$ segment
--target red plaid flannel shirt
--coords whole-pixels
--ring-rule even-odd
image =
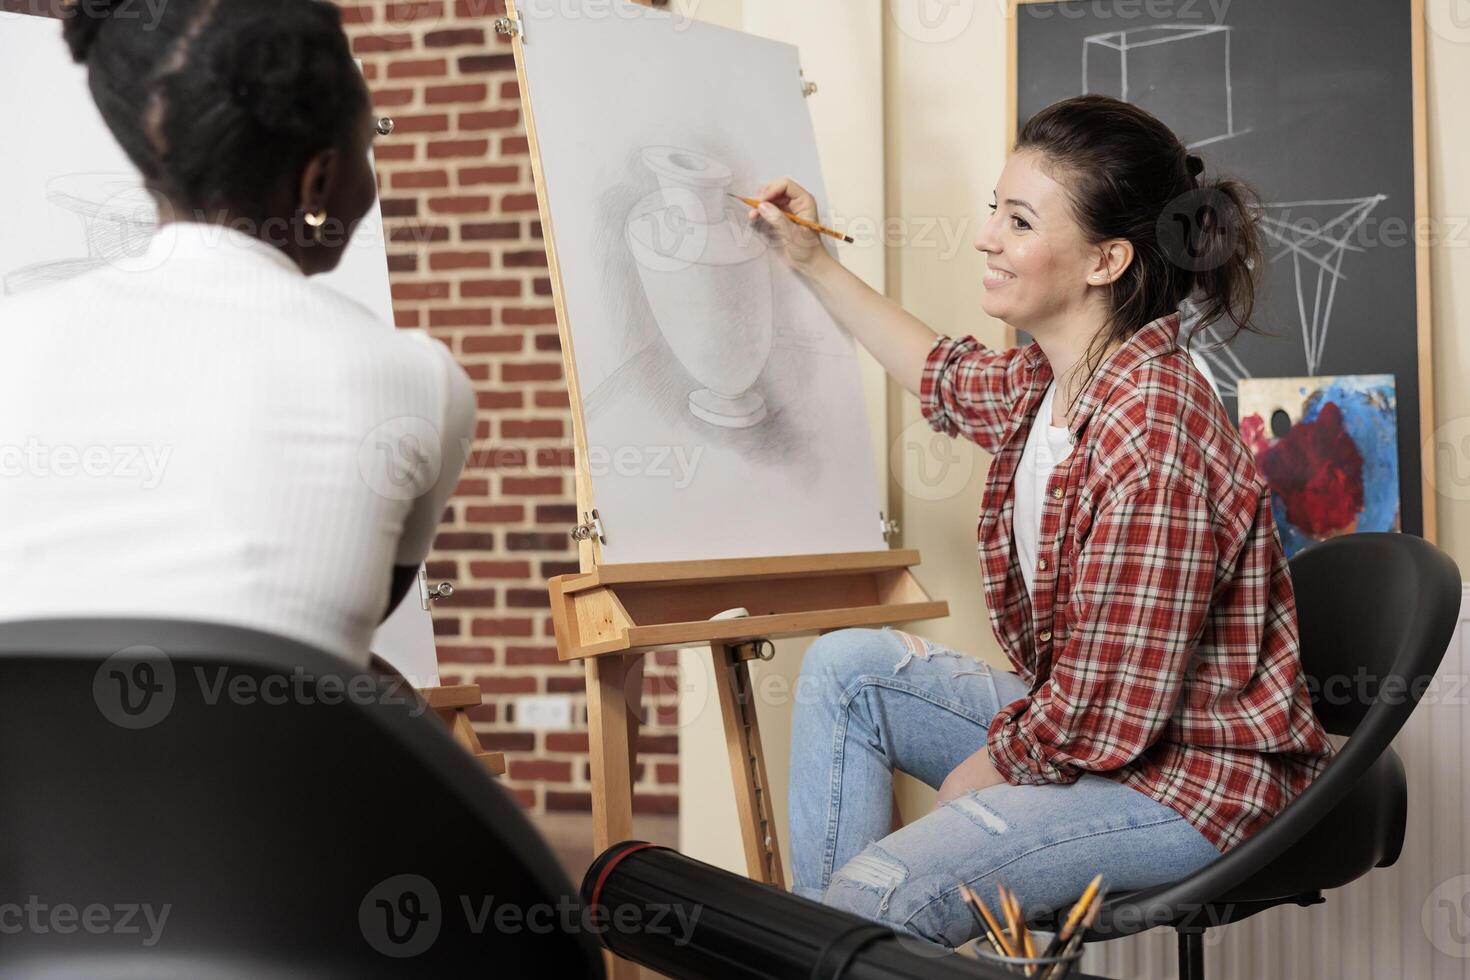
[[[1053,372],[1038,344],[998,352],[974,340],[938,337],[926,360],[921,389],[923,415],[938,431],[967,437],[993,455],[977,530],[985,596],[994,633],[1030,694],[1000,709],[989,728],[988,751],[999,772],[1012,784],[1071,783],[1087,770],[1121,782],[1176,810],[1223,852],[1261,827],[1323,770],[1333,750],[1314,714],[1300,662],[1293,588],[1270,508],[1270,491],[1223,407],[1178,342],[1179,316],[1172,314],[1153,320],[1110,354],[1089,383],[1069,426],[1075,448],[1052,473],[1042,511],[1033,595],[1028,595],[1013,545],[1014,479],[1028,433]]]

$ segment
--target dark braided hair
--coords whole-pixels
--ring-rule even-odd
[[[105,121],[150,186],[180,209],[265,220],[273,199],[315,154],[332,147],[347,148],[349,129],[363,118],[371,105],[366,86],[354,62],[337,7],[326,0],[169,0],[153,23],[140,16],[123,17],[118,0],[86,0],[69,8],[63,34],[75,61],[88,65],[90,89]]]
[[[1124,341],[1145,324],[1177,310],[1187,299],[1198,317],[1186,342],[1218,322],[1230,325],[1216,343],[1226,345],[1242,331],[1264,333],[1251,320],[1263,266],[1259,198],[1248,185],[1228,175],[1200,180],[1205,161],[1190,152],[1164,123],[1135,105],[1102,95],[1084,95],[1048,105],[1025,123],[1013,148],[1038,152],[1043,166],[1065,188],[1072,214],[1091,244],[1121,238],[1133,244],[1134,259],[1110,287],[1110,315],[1078,369],[1090,376],[1110,341]]]

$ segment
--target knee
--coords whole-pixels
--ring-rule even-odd
[[[888,926],[901,933],[947,948],[957,947],[971,938],[969,932],[945,914],[948,893],[955,889],[955,881],[947,876],[914,873],[903,861],[877,844],[871,844],[835,872],[823,897],[824,904]]]
[[[845,628],[821,635],[808,646],[803,658],[800,672],[802,676],[813,680],[845,682],[857,676],[874,671],[880,660],[890,660],[882,629]]]
[[[873,651],[879,649],[882,642],[881,631],[861,628],[846,628],[821,635],[808,646],[803,658],[797,682],[797,705],[836,705],[858,678],[874,672]]]
[[[854,651],[862,650],[873,645],[880,630],[857,627],[850,627],[836,630],[819,635],[808,647],[803,662],[803,669],[831,667],[850,657]]]

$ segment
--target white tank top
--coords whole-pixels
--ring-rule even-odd
[[[1068,427],[1051,425],[1053,395],[1056,387],[1053,381],[1047,388],[1025,444],[1015,479],[1014,525],[1013,532],[1020,567],[1028,593],[1032,591],[1038,557],[1038,545],[1042,508],[1049,479],[1053,469],[1069,455],[1072,445]]]

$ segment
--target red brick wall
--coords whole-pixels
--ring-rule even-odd
[[[575,522],[570,419],[549,280],[510,44],[493,32],[493,19],[504,13],[500,0],[433,0],[407,3],[373,0],[342,5],[356,54],[363,61],[379,110],[397,121],[394,135],[379,139],[376,150],[397,322],[401,327],[421,327],[449,346],[477,386],[480,410],[474,456],[445,515],[428,567],[431,580],[452,580],[457,594],[435,608],[435,626],[444,681],[475,680],[488,694],[475,719],[486,747],[507,754],[506,786],[532,811],[590,809],[582,665],[558,663],[546,592],[547,577],[578,568],[568,529]],[[671,655],[649,658],[644,708],[654,714],[641,736],[635,810],[672,813],[677,810],[677,744]],[[517,726],[513,700],[521,694],[564,694],[574,699],[574,731],[530,731]]]

